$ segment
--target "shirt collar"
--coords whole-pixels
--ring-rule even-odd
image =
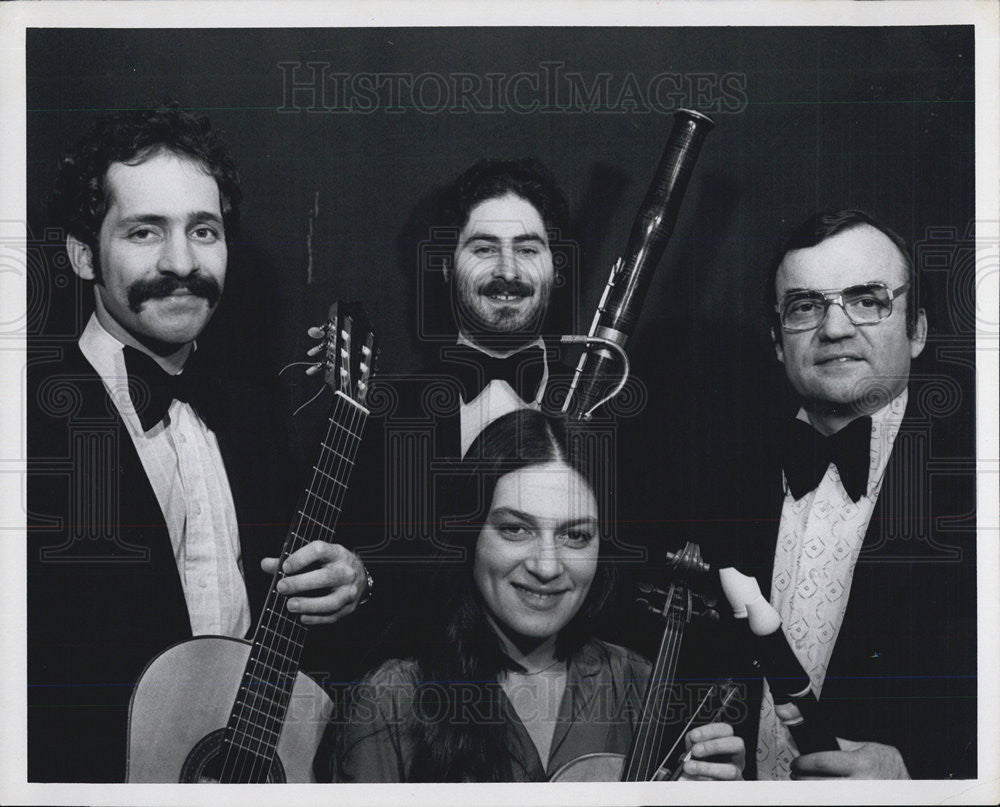
[[[539,337],[533,341],[522,346],[508,351],[497,351],[485,348],[472,340],[464,332],[459,332],[457,339],[457,344],[461,346],[466,346],[483,353],[491,357],[503,359],[536,346],[541,349],[544,353],[546,349],[543,338]]]

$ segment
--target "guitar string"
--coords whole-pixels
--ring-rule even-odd
[[[273,590],[269,594],[266,615],[255,637],[254,648],[261,651],[267,650],[258,640],[267,639],[267,632],[284,641],[285,648],[275,646],[271,653],[280,657],[281,663],[276,665],[271,657],[263,652],[255,659],[246,677],[255,679],[259,687],[270,686],[278,691],[278,699],[270,698],[261,691],[247,691],[247,697],[233,721],[233,739],[241,741],[253,755],[250,764],[254,778],[246,779],[246,753],[239,754],[244,760],[239,781],[255,781],[255,777],[267,773],[258,769],[266,765],[269,770],[273,752],[260,757],[256,752],[266,745],[273,751],[279,735],[282,722],[278,715],[287,709],[287,703],[294,685],[293,672],[305,633],[304,628],[297,620],[289,620],[283,609],[282,597]],[[305,495],[301,513],[314,520],[314,525],[301,516],[281,560],[322,532],[327,522],[318,511],[320,504],[329,511],[331,501],[339,510],[345,488],[334,482],[357,449],[361,409],[337,396],[325,444],[330,449],[321,451],[309,490],[313,495]],[[261,712],[259,704],[265,697],[270,705],[262,712],[268,725],[261,725],[245,715],[249,708]],[[274,620],[292,622],[292,636],[287,636],[275,627]],[[269,668],[279,679],[271,683],[261,675],[261,667]],[[261,736],[251,736],[241,723],[257,730],[257,735],[270,734],[275,738],[269,742]],[[234,750],[231,744],[227,753],[226,768],[236,768],[230,758]],[[323,459],[336,457],[333,467]],[[342,411],[349,407],[349,418],[345,419]],[[344,433],[331,438],[333,430]]]
[[[304,494],[300,516],[295,522],[279,557],[279,569],[274,577],[265,602],[264,609],[253,639],[249,662],[241,680],[243,699],[234,706],[227,729],[228,748],[223,765],[223,779],[230,782],[238,775],[238,781],[254,781],[246,778],[245,769],[248,752],[254,753],[252,737],[242,724],[250,726],[252,710],[259,710],[259,703],[265,696],[263,690],[268,681],[260,672],[266,661],[264,640],[269,630],[276,637],[284,636],[281,632],[274,631],[273,621],[283,604],[276,590],[277,583],[283,578],[280,567],[291,553],[297,549],[296,543],[303,536],[305,523],[302,513],[308,506],[308,495]],[[338,395],[334,400],[333,414],[324,444],[329,444],[335,413],[340,400]],[[307,490],[312,490],[320,476],[315,471]],[[299,633],[293,625],[292,633]]]
[[[314,479],[326,480],[308,486],[313,496],[306,495],[301,511],[300,529],[295,530],[294,538],[303,545],[314,537],[321,537],[329,521],[323,516],[330,515],[330,498],[338,509],[342,501],[344,488],[340,486],[332,487],[334,483],[328,477],[339,478],[355,452],[358,440],[350,432],[357,433],[358,408],[338,397],[336,406],[330,421],[325,450],[321,450]],[[263,725],[250,719],[245,720],[249,727],[257,730],[257,736],[252,736],[243,731],[253,756],[248,757],[251,771],[248,779],[244,770],[240,781],[265,781],[282,724],[281,713],[285,711],[294,685],[293,669],[296,665],[295,650],[289,647],[290,654],[274,647],[272,653],[280,653],[278,664],[265,654],[258,658],[256,678],[259,684],[277,690],[278,699],[267,698],[268,705],[261,713],[269,725]],[[296,620],[290,619],[284,611],[283,597],[275,593],[274,607],[268,611],[269,623],[262,623],[281,639],[285,637],[273,624],[274,620],[291,624],[291,629],[297,637],[304,640],[305,628]],[[265,667],[277,680],[271,683],[260,674],[260,667]],[[267,741],[263,736],[265,732],[274,736],[272,741]],[[344,418],[342,411],[348,407],[349,418]],[[329,512],[319,513],[320,504]],[[289,553],[297,548],[292,540]],[[349,432],[340,429],[345,424]]]
[[[657,690],[663,681],[673,681],[673,672],[682,638],[676,629],[678,625],[668,624],[666,641],[661,643],[643,706],[643,714],[647,719],[637,729],[634,752],[627,767],[623,772],[622,781],[644,781],[651,778],[653,772],[647,770],[651,760],[662,740],[663,727],[661,717],[664,711],[664,706],[670,702],[671,693],[667,691],[665,700],[660,703],[656,714],[650,714],[653,705],[657,700]],[[677,621],[668,611],[668,623],[673,623]]]
[[[268,631],[274,631],[273,620],[282,604],[275,587],[277,583],[284,576],[279,572],[272,581],[260,622],[254,634],[250,661],[242,679],[243,699],[234,709],[230,723],[232,735],[223,770],[227,781],[251,781],[245,770],[248,759],[252,761],[248,754],[255,753],[254,738],[250,732],[253,725],[252,712],[260,710],[263,699],[276,694],[270,690],[265,694],[264,689],[270,681],[262,675],[262,668],[267,662],[264,642]],[[300,516],[294,523],[279,557],[279,564],[283,563],[288,556],[297,549],[298,538],[303,532],[304,519]],[[319,475],[313,473],[313,479],[307,489],[312,489]],[[284,634],[277,632],[272,634],[276,638]]]
[[[330,541],[334,533],[332,528],[344,498],[345,486],[334,483],[333,478],[342,480],[349,475],[351,462],[359,441],[352,434],[357,431],[358,408],[338,396],[338,409],[331,418],[326,451],[321,451],[321,460],[316,466],[323,464],[325,475],[319,485],[310,487],[314,495],[306,497],[302,511],[310,520],[300,539],[304,544],[313,538]],[[281,700],[273,703],[263,713],[270,726],[254,726],[262,733],[267,732],[274,737],[268,744],[266,755],[251,757],[251,767],[255,769],[270,765],[292,690],[298,660],[294,649],[290,648],[291,653],[281,654],[278,665],[268,659],[270,669],[277,676]],[[281,622],[289,622],[299,639],[305,639],[305,627],[295,618],[290,618],[283,607],[285,598],[281,597],[277,608],[272,614]],[[254,779],[262,777],[266,780],[267,771],[254,770]],[[259,744],[264,745],[264,738],[257,738]],[[341,428],[346,423],[349,432]],[[344,408],[348,413],[346,419],[343,413]]]

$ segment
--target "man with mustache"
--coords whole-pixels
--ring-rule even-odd
[[[437,511],[435,501],[451,487],[448,475],[478,435],[491,421],[520,408],[555,410],[551,400],[554,351],[541,336],[556,279],[551,242],[566,233],[567,203],[549,171],[537,159],[488,159],[477,162],[441,191],[432,232],[432,249],[422,254],[441,261],[424,265],[438,311],[449,321],[434,326],[453,335],[436,343],[436,355],[425,372],[395,379],[376,379],[377,386],[392,387],[392,394],[372,397],[392,401],[392,411],[370,420],[355,474],[359,488],[371,495],[350,500],[342,522],[355,524],[356,548],[375,578],[375,596],[361,614],[337,627],[346,643],[375,652],[342,657],[346,668],[336,673],[345,679],[366,671],[386,655],[398,655],[421,639],[410,625],[400,629],[413,597],[424,596],[438,558],[438,527],[429,516]],[[391,639],[384,636],[388,624],[399,628]],[[381,635],[387,642],[372,645],[372,637]]]
[[[29,477],[28,601],[29,781],[122,781],[125,775],[126,722],[130,691],[148,661],[174,643],[198,635],[246,636],[260,611],[295,502],[278,423],[262,392],[226,379],[221,367],[209,368],[196,341],[214,313],[225,285],[229,243],[237,231],[240,191],[235,165],[207,119],[169,104],[156,109],[127,110],[98,120],[60,167],[51,211],[66,231],[66,249],[73,271],[94,288],[94,311],[76,344],[67,346],[59,363],[37,362],[29,376],[29,456],[63,459],[70,476],[38,470]],[[306,625],[329,624],[354,610],[367,587],[362,563],[345,548],[316,540],[288,557],[279,591],[289,594],[288,615]]]
[[[957,451],[954,437],[911,373],[911,363],[925,348],[928,325],[918,299],[918,277],[903,239],[859,210],[815,214],[790,235],[769,279],[773,347],[801,404],[797,414],[783,422],[771,461],[756,464],[731,490],[733,498],[750,493],[734,551],[743,572],[756,576],[764,595],[780,615],[785,638],[819,696],[820,720],[838,740],[839,749],[800,754],[788,727],[797,717],[785,704],[777,707],[765,683],[760,710],[750,709],[750,747],[756,746],[757,777],[763,779],[863,778],[882,779],[975,777],[976,765],[976,688],[975,529],[967,521],[975,506],[969,476],[953,474],[930,489],[929,461],[944,462]],[[759,703],[752,690],[748,703]]]
[[[459,381],[461,398],[457,423],[450,423],[451,437],[458,436],[458,451],[451,442],[451,454],[463,455],[481,430],[498,417],[522,407],[540,408],[546,400],[550,369],[548,352],[540,333],[549,308],[555,277],[550,239],[565,235],[568,205],[548,170],[535,159],[508,160],[483,160],[471,167],[448,187],[442,197],[438,226],[446,234],[445,251],[449,251],[442,269],[457,335],[456,345],[443,347],[437,372]]]

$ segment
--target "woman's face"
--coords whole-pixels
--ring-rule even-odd
[[[474,577],[491,616],[508,637],[521,647],[535,645],[555,637],[579,611],[596,573],[599,548],[597,504],[588,483],[574,470],[561,461],[525,467],[501,477],[496,485],[491,508],[476,545]]]

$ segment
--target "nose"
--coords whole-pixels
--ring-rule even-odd
[[[513,249],[509,247],[504,247],[498,251],[498,258],[494,267],[494,276],[502,278],[509,281],[519,277],[520,271]]]
[[[534,542],[531,553],[525,561],[525,567],[530,574],[542,582],[547,582],[556,578],[563,572],[563,561],[561,555],[561,548],[555,540],[555,535],[547,532],[538,536]]]
[[[820,338],[830,341],[834,341],[852,336],[858,328],[850,320],[841,304],[834,302],[828,306],[825,318],[818,331]]]
[[[172,274],[179,276],[187,276],[198,269],[197,259],[189,239],[185,235],[171,235],[166,238],[157,263],[157,268],[160,272]]]

